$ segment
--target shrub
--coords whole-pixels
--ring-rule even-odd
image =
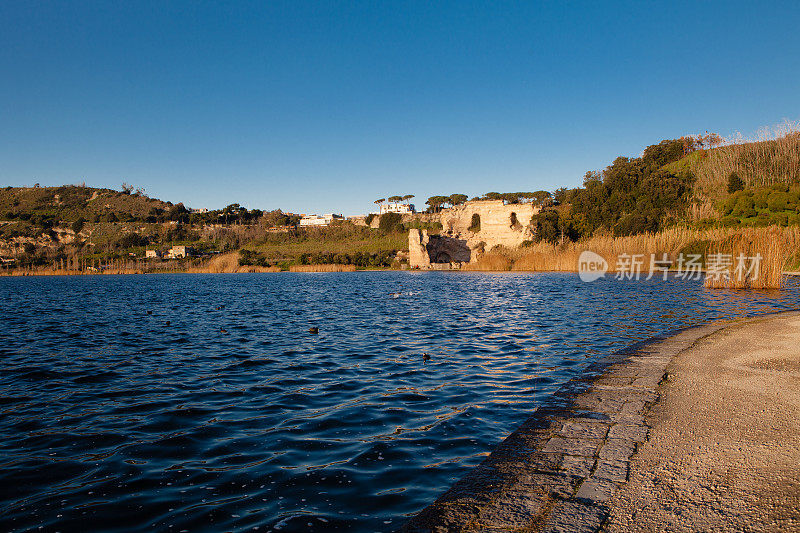
[[[115,244],[115,248],[120,249],[126,249],[135,247],[146,246],[149,242],[148,238],[137,233],[130,233],[121,237],[117,240]]]
[[[379,229],[385,233],[390,233],[396,231],[400,231],[403,229],[401,221],[402,221],[402,216],[398,213],[386,213],[381,215],[379,223]]]
[[[728,177],[728,182],[727,189],[728,193],[734,193],[744,189],[744,183],[735,171],[730,173]]]
[[[80,217],[72,223],[71,228],[75,233],[76,234],[78,234],[83,228],[85,223],[85,219],[82,217]]]
[[[789,199],[789,195],[784,192],[779,192],[777,191],[770,194],[767,199],[767,206],[770,211],[777,212],[782,212],[787,208],[787,204]]]
[[[369,213],[365,218],[365,222],[368,226],[372,224],[372,222],[377,215],[374,213]]]
[[[765,188],[757,190],[753,193],[754,205],[755,209],[763,209],[767,208],[768,197],[769,197],[771,191]]]
[[[743,218],[751,217],[756,215],[754,198],[746,195],[741,195],[737,200],[731,212],[732,215]]]
[[[480,232],[481,228],[481,222],[479,213],[474,213],[471,219],[471,223],[468,230],[475,233]]]

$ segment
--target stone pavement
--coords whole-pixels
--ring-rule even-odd
[[[620,485],[628,481],[629,462],[638,445],[649,437],[644,415],[658,398],[658,385],[666,377],[666,367],[673,357],[699,340],[732,323],[721,322],[682,331],[673,336],[633,347],[589,368],[584,375],[597,377],[571,380],[540,407],[522,426],[500,443],[488,457],[434,502],[408,521],[401,529],[405,532],[483,531],[570,532],[595,532],[600,530],[608,515],[608,502]]]

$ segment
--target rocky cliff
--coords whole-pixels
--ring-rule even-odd
[[[531,217],[540,211],[540,207],[530,204],[505,204],[501,199],[487,201],[472,201],[443,211],[439,216],[443,229],[439,235],[428,235],[427,231],[412,229],[409,234],[409,244],[410,264],[411,268],[436,268],[436,265],[453,264],[475,261],[484,251],[499,245],[507,247],[518,247],[524,240],[533,240],[533,229],[530,223]]]

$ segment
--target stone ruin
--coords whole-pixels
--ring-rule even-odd
[[[411,229],[409,233],[409,263],[412,268],[431,269],[444,269],[459,268],[462,263],[468,263],[472,258],[472,251],[467,245],[466,240],[436,235],[429,235],[426,230]]]
[[[444,211],[438,216],[443,229],[438,235],[430,234],[425,230],[413,229],[409,231],[409,263],[411,268],[428,269],[458,269],[462,264],[476,261],[480,255],[498,245],[511,248],[520,246],[524,241],[533,239],[534,233],[531,221],[532,216],[540,212],[540,207],[530,204],[505,204],[501,199],[487,201],[471,201]]]

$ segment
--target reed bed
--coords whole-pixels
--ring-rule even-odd
[[[291,265],[289,269],[290,272],[352,272],[356,271],[356,265],[334,264],[314,264],[312,265]]]
[[[235,273],[240,271],[239,260],[239,251],[218,255],[212,258],[202,265],[188,268],[185,272],[194,273]]]
[[[692,243],[708,239],[716,239],[734,230],[711,230],[703,231],[684,228],[672,228],[659,233],[648,233],[624,237],[616,237],[609,235],[600,235],[577,242],[566,242],[560,246],[542,242],[531,246],[510,251],[513,262],[512,270],[547,271],[577,271],[579,258],[583,251],[589,250],[605,258],[611,272],[615,272],[617,267],[617,258],[624,254],[645,256],[648,261],[653,253],[660,259],[665,253],[669,259],[674,261],[683,250]]]
[[[512,265],[512,259],[502,252],[489,252],[479,257],[477,261],[464,264],[462,267],[463,270],[474,271],[506,271],[511,269]]]
[[[4,272],[2,275],[13,276],[52,276],[75,275],[101,275],[144,274],[144,270],[132,268],[113,268],[100,271],[94,271],[74,269],[68,269],[39,268],[35,269],[15,269]]]
[[[785,279],[784,272],[790,259],[796,255],[800,246],[800,227],[787,228],[770,227],[766,228],[742,230],[730,237],[711,244],[711,252],[708,256],[705,283],[706,288],[753,289],[781,288]]]
[[[496,248],[480,257],[476,262],[465,265],[465,270],[561,271],[577,272],[581,252],[589,250],[603,257],[608,265],[608,271],[614,273],[625,267],[618,258],[638,256],[642,259],[641,274],[649,274],[651,261],[667,259],[674,269],[681,257],[700,256],[704,271],[708,270],[710,259],[729,259],[729,274],[707,276],[706,286],[710,288],[781,288],[786,268],[791,266],[790,261],[800,260],[800,227],[785,228],[774,226],[764,228],[720,228],[701,230],[682,228],[672,228],[659,233],[651,233],[625,237],[602,235],[580,241],[555,245],[544,242],[517,249]],[[741,256],[748,258],[760,256],[758,272],[737,271],[737,259]],[[740,281],[736,279],[739,272],[743,274]]]

